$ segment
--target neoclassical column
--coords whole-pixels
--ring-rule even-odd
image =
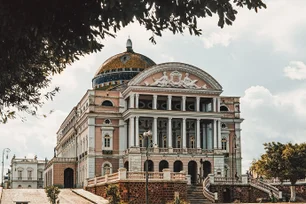
[[[212,108],[213,112],[216,112],[216,98],[213,98]]]
[[[128,108],[134,108],[134,101],[135,95],[136,94],[132,93],[130,95],[130,105],[129,103],[130,107]]]
[[[157,95],[156,94],[154,95],[153,96],[152,109],[157,109]]]
[[[217,112],[220,112],[220,97],[218,97],[217,100]]]
[[[136,95],[135,108],[137,108],[138,110],[139,106],[139,94],[137,92]]]
[[[134,132],[134,127],[135,129],[134,121],[134,117],[130,117],[129,120],[129,147],[133,147],[134,145],[134,135],[135,137]]]
[[[200,110],[200,98],[198,95],[196,98],[196,111],[199,112]]]
[[[218,148],[221,149],[222,149],[222,145],[221,142],[222,144],[221,131],[221,120],[218,120],[218,127],[217,125],[218,133]]]
[[[203,123],[202,129],[203,133],[203,149],[207,149],[208,148],[207,145],[208,147],[207,142],[207,134],[208,136],[207,131],[207,124]]]
[[[182,96],[182,105],[181,110],[184,111],[186,110],[186,96]]]
[[[136,143],[136,147],[139,147],[139,116],[136,116],[135,119],[135,135]]]
[[[217,122],[214,118],[213,125],[213,136],[214,140],[213,145],[214,149],[217,149]]]
[[[183,144],[183,148],[186,148],[186,118],[182,118],[182,134]]]
[[[196,129],[197,127],[196,131],[197,130],[196,134],[197,138],[197,148],[201,148],[200,140],[201,142],[200,137],[201,137],[200,134],[200,120],[202,120],[198,118],[197,120]]]
[[[157,145],[158,144],[157,141],[157,117],[154,117],[153,122],[153,146]]]
[[[168,95],[167,109],[167,110],[171,110],[172,99],[172,95]]]
[[[168,119],[168,148],[172,148],[172,119],[170,116]]]

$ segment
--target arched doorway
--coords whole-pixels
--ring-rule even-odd
[[[179,172],[183,170],[183,163],[179,160],[178,160],[174,162],[173,171],[175,172]]]
[[[225,188],[227,189],[224,189],[223,194],[223,202],[226,203],[231,203],[231,193],[229,188]]]
[[[197,178],[197,163],[194,161],[190,161],[188,164],[188,175],[192,176],[191,177],[191,182],[192,184],[196,184]]]
[[[204,161],[203,164],[203,176],[205,179],[208,175],[209,174],[211,173],[211,163],[208,161]]]
[[[129,162],[127,160],[124,164],[124,168],[128,171],[129,171]]]
[[[64,171],[64,188],[73,188],[74,184],[74,176],[73,169],[69,168],[66,168]]]
[[[149,161],[145,161],[144,164],[144,169],[146,172],[146,162],[148,162],[148,170],[149,172],[153,172],[154,170],[154,164],[152,160],[147,160]]]
[[[167,161],[166,160],[162,160],[161,162],[160,160],[159,167],[159,172],[162,172],[164,168],[169,168],[169,165]]]

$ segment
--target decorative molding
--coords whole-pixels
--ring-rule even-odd
[[[174,71],[170,73],[170,79],[169,79],[166,71],[164,71],[163,74],[163,76],[158,79],[156,79],[153,77],[154,82],[150,84],[149,83],[145,81],[145,85],[148,86],[168,87],[182,88],[193,89],[207,89],[207,85],[205,84],[201,87],[196,84],[198,80],[193,80],[189,78],[189,73],[186,72],[185,75],[184,79],[182,79],[182,73],[178,71]]]
[[[188,96],[191,94],[201,94],[211,95],[212,98],[215,94],[217,96],[221,94],[222,92],[222,90],[203,89],[194,89],[176,88],[164,88],[160,87],[142,86],[130,86],[122,93],[126,99],[128,96],[127,94],[131,91],[141,91],[146,92],[146,94],[150,92],[156,92],[174,93],[179,93],[181,97],[181,94],[188,94],[183,96]],[[173,95],[174,97],[177,95]],[[193,97],[195,96],[190,96]]]
[[[172,62],[168,63],[164,63],[153,66],[150,68],[145,70],[132,79],[128,84],[128,86],[136,86],[140,84],[143,80],[156,73],[168,71],[173,71],[189,73],[199,77],[199,78],[203,80],[207,83],[213,88],[211,89],[222,91],[222,86],[210,75],[203,70],[194,66],[182,63],[175,62]]]

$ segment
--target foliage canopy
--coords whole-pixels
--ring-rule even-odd
[[[266,152],[257,160],[254,160],[250,169],[255,172],[259,175],[262,175],[269,179],[270,178],[278,178],[282,182],[286,180],[289,180],[292,186],[295,185],[298,179],[304,179],[306,174],[306,143],[299,144],[295,144],[289,143],[285,144],[272,142],[273,143],[265,143],[264,148]],[[291,200],[295,202],[295,188],[291,188],[291,196]]]
[[[30,1],[0,1],[0,62],[1,66],[0,87],[0,122],[5,122],[9,118],[14,118],[15,112],[11,110],[13,106],[16,110],[25,111],[35,115],[38,107],[43,104],[43,95],[48,99],[52,98],[59,89],[43,94],[42,90],[49,87],[52,75],[60,73],[65,69],[66,65],[78,60],[80,56],[99,51],[103,48],[102,40],[107,36],[115,37],[115,33],[132,22],[137,22],[154,34],[150,39],[155,44],[154,35],[161,36],[163,31],[169,30],[175,34],[182,33],[186,30],[195,35],[200,35],[201,31],[197,24],[197,19],[218,15],[218,26],[222,28],[226,24],[231,26],[236,17],[238,11],[234,8],[244,7],[256,11],[267,6],[260,0],[132,0],[62,0],[47,1],[34,0]]]
[[[50,203],[55,204],[57,199],[60,192],[59,188],[55,186],[47,186],[45,189],[45,191],[50,202]]]

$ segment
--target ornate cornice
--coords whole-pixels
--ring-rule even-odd
[[[162,110],[158,110],[138,109],[129,109],[122,113],[123,120],[124,119],[125,120],[131,117],[137,117],[135,116],[144,117],[155,117],[166,118],[171,117],[172,119],[179,118],[198,119],[209,119],[213,120],[214,119],[218,119],[220,120],[223,115],[222,113],[212,112],[202,112],[186,111],[182,111]],[[148,116],[148,111],[150,111],[150,116]]]
[[[187,95],[190,94],[201,94],[201,95],[205,94],[215,96],[219,96],[222,92],[222,90],[203,89],[193,89],[175,88],[167,88],[159,87],[141,86],[129,86],[127,89],[126,88],[122,94],[125,99],[129,93],[132,91],[143,91],[147,94],[149,94],[151,92],[157,92],[176,93],[183,93]]]

